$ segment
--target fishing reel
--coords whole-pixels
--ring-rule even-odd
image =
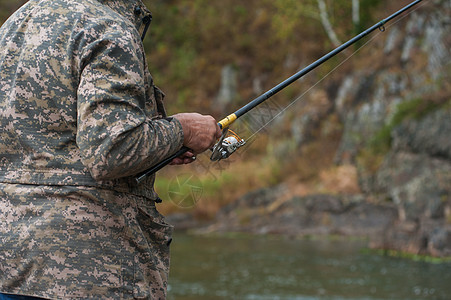
[[[212,161],[219,161],[227,158],[232,154],[239,148],[245,145],[246,142],[236,134],[236,133],[226,127],[223,132],[221,137],[214,147],[213,146],[212,153],[210,159]]]

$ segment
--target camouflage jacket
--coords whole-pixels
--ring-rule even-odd
[[[4,183],[101,187],[157,199],[153,187],[154,176],[136,187],[132,177],[181,148],[183,139],[181,124],[176,119],[166,118],[163,106],[163,94],[155,87],[146,62],[141,37],[144,26],[143,20],[150,13],[140,0],[30,0],[4,23],[0,30],[0,180]]]

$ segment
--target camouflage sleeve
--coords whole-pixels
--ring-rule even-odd
[[[87,166],[95,180],[109,180],[134,175],[148,168],[181,148],[183,140],[183,133],[181,125],[176,119],[156,119],[157,111],[151,79],[147,74],[144,54],[140,41],[133,32],[129,33],[118,30],[104,34],[100,37],[88,43],[84,48],[81,62],[82,68],[78,90],[77,110],[78,114],[77,135],[77,144],[80,149],[82,162]]]

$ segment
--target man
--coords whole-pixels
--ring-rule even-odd
[[[211,148],[221,131],[212,117],[187,112],[167,118],[163,105],[163,94],[154,84],[147,67],[141,38],[149,25],[150,13],[140,0],[30,0],[3,24],[0,31],[0,291],[4,298],[11,294],[49,298],[120,298],[165,299],[166,293],[172,228],[156,210],[155,204],[159,199],[153,188],[154,175],[139,185],[134,184],[134,176],[185,146],[193,150],[184,156],[174,160],[175,164],[190,163],[195,155]]]

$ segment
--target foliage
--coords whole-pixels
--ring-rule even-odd
[[[149,65],[156,82],[167,94],[169,112],[173,113],[184,110],[195,110],[205,113],[211,112],[211,105],[219,90],[221,69],[224,65],[231,64],[237,67],[240,73],[240,97],[244,102],[256,95],[252,87],[254,78],[263,78],[263,89],[269,88],[288,75],[293,73],[300,65],[318,58],[319,54],[331,48],[318,19],[317,0],[296,1],[292,0],[250,0],[245,2],[237,0],[227,0],[216,2],[202,0],[182,1],[178,0],[164,1],[155,1],[145,0],[146,5],[152,10],[154,18],[145,45],[149,57]],[[344,40],[350,36],[353,29],[350,21],[351,9],[349,0],[336,1],[328,0],[327,5],[334,28],[339,32]],[[0,0],[0,21],[4,20],[10,13],[26,1],[12,1]],[[382,0],[361,0],[362,16],[367,20],[372,20],[369,16],[372,8]],[[300,85],[294,93],[303,90]],[[325,70],[331,69],[325,66]]]
[[[354,28],[354,32],[357,33],[362,31],[368,27],[369,26],[374,24],[375,19],[379,19],[379,15],[374,13],[380,10],[378,8],[382,7],[381,6],[382,0],[360,0],[360,16],[361,20],[363,20],[359,26],[360,27]]]
[[[262,79],[263,90],[267,90],[282,79],[298,70],[299,66],[313,61],[332,48],[319,21],[317,0],[296,1],[292,0],[252,0],[244,2],[236,0],[225,0],[218,3],[204,0],[182,1],[146,1],[154,15],[149,37],[146,41],[151,69],[157,83],[168,93],[168,106],[171,113],[183,110],[197,110],[203,113],[211,113],[211,105],[219,90],[221,69],[225,65],[232,64],[239,70],[240,76],[239,97],[244,102],[256,96],[252,87],[254,78]],[[327,5],[332,24],[342,40],[348,40],[359,28],[354,28],[351,19],[352,9],[350,0],[335,1],[328,0]],[[382,0],[361,0],[361,28],[373,23],[372,15]],[[324,65],[318,76],[326,75],[337,63],[335,59]],[[300,85],[291,93],[298,94],[304,88]],[[237,108],[243,103],[236,103]]]
[[[301,2],[294,0],[276,0],[272,1],[277,13],[273,16],[272,24],[275,29],[276,33],[280,39],[290,39],[306,24],[319,19],[319,13],[314,0],[310,0]]]

